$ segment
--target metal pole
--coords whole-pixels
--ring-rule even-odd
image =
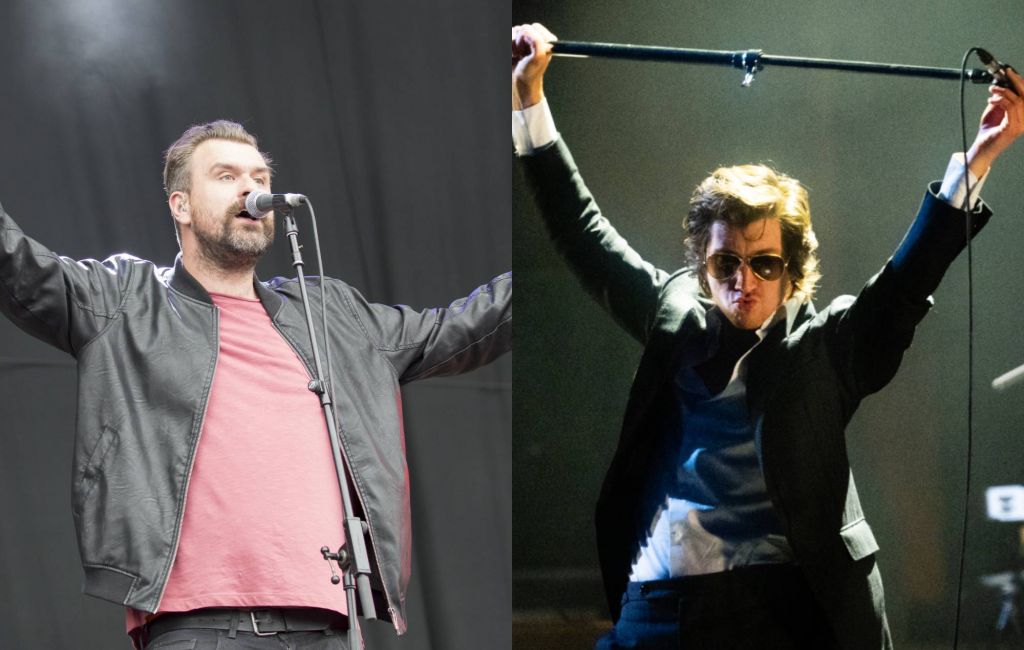
[[[578,57],[592,57],[647,61],[724,65],[745,70],[746,74],[743,85],[750,85],[754,74],[768,65],[835,70],[853,72],[957,80],[961,78],[960,68],[946,68],[858,61],[770,55],[756,49],[732,51],[692,49],[656,46],[568,41],[554,41],[552,50],[555,55]],[[971,69],[965,71],[966,78],[974,83],[992,83],[993,77],[986,69]]]
[[[333,403],[328,383],[331,379],[324,373],[314,328],[304,275],[304,266],[298,242],[298,229],[290,209],[282,209],[286,234],[292,254],[313,354],[315,376],[308,389],[318,395],[326,423],[342,499],[344,518],[343,524],[345,536],[344,547],[334,554],[326,546],[320,551],[325,560],[337,562],[343,573],[349,625],[348,636],[350,650],[363,650],[356,598],[357,594],[364,618],[377,619],[369,581],[370,569],[365,543],[366,530],[362,521],[355,513],[345,471],[337,430]]]

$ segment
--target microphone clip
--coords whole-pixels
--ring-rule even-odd
[[[980,47],[975,49],[979,58],[991,76],[993,84],[1004,88],[1013,89],[1012,84],[1007,74],[1007,70],[1015,70],[1009,65],[1001,62],[986,50]]]
[[[745,71],[744,77],[741,83],[742,88],[751,86],[757,72],[763,69],[760,58],[764,55],[762,50],[747,50],[734,52],[732,58],[732,65]]]

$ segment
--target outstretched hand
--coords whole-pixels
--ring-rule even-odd
[[[538,103],[543,99],[543,77],[552,56],[551,42],[558,40],[556,36],[539,23],[518,25],[512,28],[512,110],[521,110]]]
[[[1024,79],[1015,71],[1009,68],[1008,73],[1012,88],[990,86],[988,102],[981,118],[978,132],[973,144],[968,152],[968,159],[971,172],[978,177],[984,175],[994,160],[1024,132]]]

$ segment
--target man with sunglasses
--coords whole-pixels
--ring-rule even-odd
[[[863,515],[846,455],[843,429],[862,399],[890,382],[947,267],[966,244],[963,209],[970,177],[973,234],[982,228],[992,214],[976,194],[995,158],[1024,132],[1024,79],[1011,72],[1012,89],[993,88],[966,165],[954,156],[943,182],[930,187],[917,218],[890,262],[854,297],[840,297],[819,313],[811,303],[819,273],[805,189],[795,180],[758,164],[719,168],[695,189],[685,221],[687,268],[670,275],[643,260],[602,216],[554,126],[542,89],[554,36],[538,23],[512,28],[513,136],[522,169],[555,245],[586,288],[645,349],[631,391],[618,446],[599,498],[596,520],[601,567],[615,628],[598,642],[598,650],[625,648],[796,648],[876,650],[892,647],[875,553],[879,548]]]

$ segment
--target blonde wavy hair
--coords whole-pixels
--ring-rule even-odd
[[[741,165],[719,168],[697,186],[690,199],[688,213],[683,221],[687,266],[696,274],[704,295],[710,295],[705,268],[705,259],[712,223],[719,221],[742,228],[763,218],[777,218],[781,225],[783,256],[787,261],[787,270],[793,295],[805,301],[812,298],[821,276],[816,251],[819,244],[812,228],[807,191],[798,181],[765,165]]]

